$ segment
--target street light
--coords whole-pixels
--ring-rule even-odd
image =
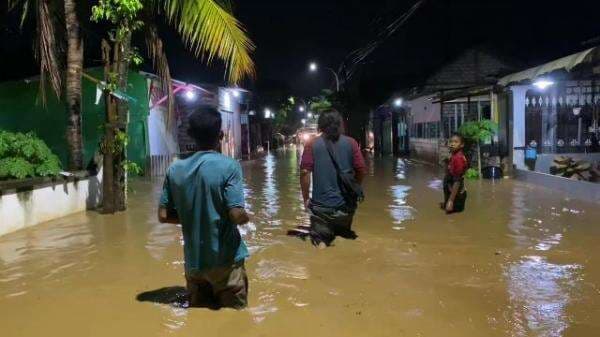
[[[395,107],[401,107],[403,102],[402,98],[397,98],[393,101],[395,102],[393,103]]]
[[[340,83],[338,75],[336,71],[331,68],[327,67],[324,68],[329,71],[334,75],[336,82],[336,92],[339,92]],[[315,72],[318,70],[318,66],[317,63],[313,62],[312,62],[310,63],[309,64],[309,71],[311,72]]]
[[[544,79],[539,79],[533,83],[534,85],[535,86],[541,90],[543,90],[550,86],[554,84],[554,82],[550,80]]]
[[[271,118],[272,114],[272,112],[269,108],[265,108],[264,111],[264,115],[265,119],[267,119]]]
[[[307,116],[308,118],[312,118],[313,116],[314,115],[310,112],[308,112]]]
[[[306,123],[306,119],[301,119],[302,124],[305,125]]]
[[[194,101],[196,98],[196,94],[194,90],[190,89],[188,89],[187,91],[186,89],[185,96],[186,100],[190,101]]]
[[[299,109],[300,112],[304,112],[305,111],[305,107],[304,106],[300,106]]]

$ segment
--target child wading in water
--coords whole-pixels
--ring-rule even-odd
[[[451,153],[443,183],[444,185],[444,203],[441,207],[448,213],[461,212],[464,210],[467,194],[464,185],[464,180],[463,176],[468,168],[467,160],[463,152],[464,144],[464,138],[459,134],[453,134],[449,141],[449,149]]]

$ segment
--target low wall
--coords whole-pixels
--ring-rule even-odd
[[[94,176],[59,178],[38,178],[0,183],[0,236],[24,228],[86,210],[96,208],[101,200],[101,174]]]
[[[600,184],[582,181],[578,181],[566,178],[548,174],[532,171],[516,169],[515,173],[515,177],[520,180],[539,185],[561,192],[566,197],[600,204]]]
[[[409,142],[410,146],[411,156],[418,159],[432,163],[436,164],[439,162],[438,149],[438,139],[410,138]]]

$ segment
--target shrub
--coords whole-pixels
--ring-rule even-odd
[[[473,168],[470,168],[466,171],[465,176],[468,179],[478,179],[480,175],[479,174],[478,170]]]
[[[14,133],[0,130],[0,179],[23,179],[27,177],[42,176],[55,176],[60,172],[61,166],[59,158],[53,154],[46,144],[32,133]]]

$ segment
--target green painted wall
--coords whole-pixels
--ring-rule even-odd
[[[22,80],[18,81],[0,83],[0,129],[21,132],[33,131],[48,144],[52,151],[58,155],[65,167],[68,161],[68,149],[66,139],[66,109],[64,103],[58,100],[52,92],[48,89],[46,107],[43,107],[39,98],[39,81],[32,81],[28,83]],[[129,145],[127,150],[129,159],[144,168],[148,152],[147,123],[149,101],[147,83],[145,77],[135,72],[131,72],[128,77],[129,87],[127,93],[133,100],[130,104]],[[96,95],[96,84],[85,78],[83,80],[82,114],[82,130],[84,142],[84,163],[88,163],[97,149],[100,138],[100,126],[104,120],[104,102],[102,98],[99,104],[95,105]],[[86,73],[98,79],[102,79],[102,69],[86,69]]]

